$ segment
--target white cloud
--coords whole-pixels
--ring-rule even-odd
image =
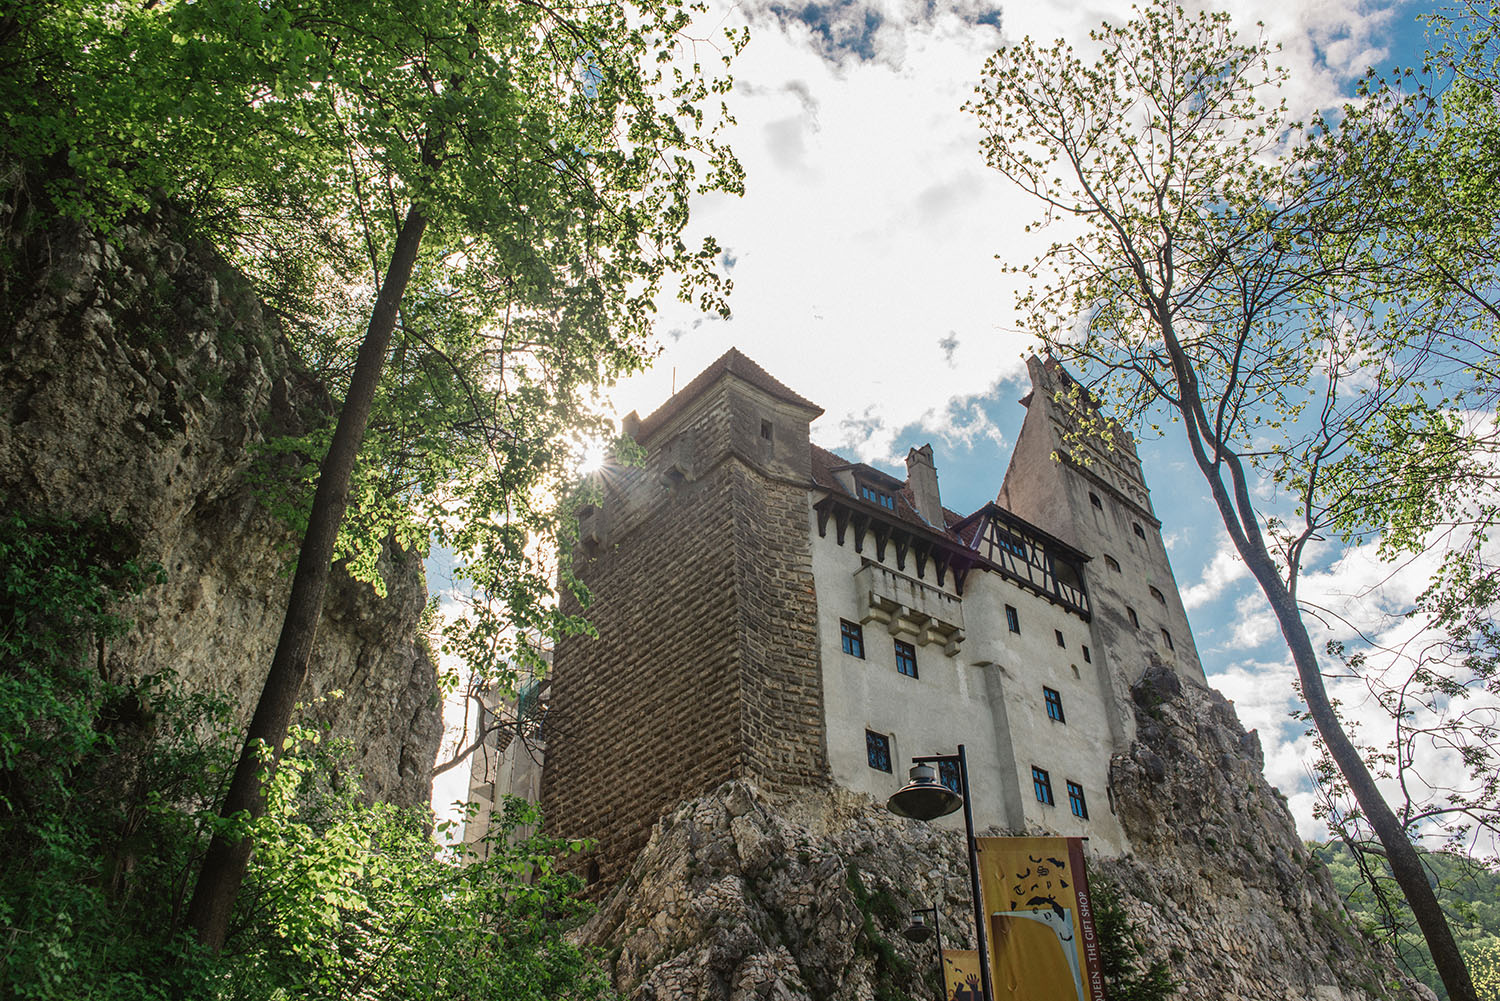
[[[1219,597],[1231,584],[1248,577],[1248,571],[1229,538],[1221,533],[1219,545],[1213,557],[1201,573],[1200,580],[1180,591],[1184,606],[1189,611],[1198,608]]]
[[[750,0],[725,18],[752,22],[752,42],[734,68],[737,83],[729,104],[739,123],[730,138],[748,173],[745,198],[703,198],[695,210],[694,229],[715,235],[734,259],[733,320],[704,319],[685,307],[664,303],[659,326],[665,350],[654,368],[613,391],[618,410],[649,412],[732,345],[827,411],[812,430],[818,442],[866,460],[899,458],[913,442],[994,440],[993,464],[997,487],[1005,442],[981,409],[1002,379],[1022,374],[1027,342],[1014,311],[1015,282],[996,261],[1029,262],[1055,234],[1023,233],[1038,207],[983,164],[974,119],[961,112],[986,59],[1005,39],[1066,37],[1080,47],[1101,19],[1128,17],[1131,0],[1073,4],[1050,0],[996,7],[985,0],[936,5],[879,0],[803,4]],[[1228,6],[1242,32],[1263,21],[1294,81],[1286,93],[1294,114],[1338,102],[1366,64],[1379,57],[1394,7],[1320,0],[1297,5],[1233,0]],[[1288,715],[1293,703],[1289,664],[1246,660],[1277,635],[1275,623],[1257,589],[1237,602],[1230,666],[1210,679],[1235,700],[1246,725],[1260,729],[1271,779],[1290,793],[1302,833],[1311,833],[1310,795],[1303,788],[1309,747]],[[1182,598],[1191,610],[1232,594],[1245,573],[1224,542]],[[1342,562],[1318,571],[1305,593],[1357,593],[1377,572],[1370,564]],[[1208,512],[1187,532],[1222,531]]]

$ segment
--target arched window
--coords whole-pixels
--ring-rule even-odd
[[[1154,586],[1149,586],[1149,590],[1151,594],[1160,604],[1165,605],[1166,603],[1164,595],[1159,589]]]
[[[1111,556],[1105,553],[1104,558],[1106,566],[1111,570],[1119,573],[1121,569],[1119,562]]]

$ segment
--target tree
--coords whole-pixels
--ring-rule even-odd
[[[0,19],[6,154],[38,183],[25,194],[85,220],[105,233],[133,213],[167,201],[256,280],[343,401],[336,426],[290,446],[319,464],[282,635],[190,907],[189,920],[206,946],[219,947],[251,848],[244,821],[258,816],[308,664],[330,565],[337,555],[378,585],[378,551],[387,540],[422,545],[433,536],[471,554],[466,572],[487,594],[488,612],[452,640],[465,652],[497,661],[528,629],[580,628],[549,603],[551,581],[530,549],[536,530],[548,531],[555,503],[546,498],[563,456],[558,432],[581,418],[582,391],[644,362],[654,298],[668,273],[679,276],[678,294],[722,311],[727,286],[714,272],[715,244],[690,249],[682,238],[692,193],[740,188],[739,166],[712,133],[728,116],[711,105],[729,84],[704,70],[689,34],[692,10],[672,0],[578,4],[313,0],[280,6],[233,0],[117,6],[80,0],[70,5],[22,5]],[[704,53],[726,63],[745,37],[732,33]],[[345,521],[353,485],[355,518]]]
[[[1487,334],[1446,326],[1443,298],[1385,284],[1395,274],[1426,274],[1407,246],[1387,239],[1392,219],[1357,194],[1370,175],[1329,168],[1330,122],[1299,126],[1276,97],[1283,77],[1264,38],[1241,44],[1221,13],[1193,15],[1157,1],[1124,26],[1104,26],[1091,36],[1097,59],[1085,63],[1062,41],[1046,49],[1028,40],[992,56],[970,108],[980,119],[987,162],[1045,206],[1039,225],[1061,224],[1068,232],[1025,271],[1034,281],[1021,300],[1022,322],[1091,380],[1070,401],[1083,433],[1141,421],[1160,408],[1178,424],[1235,548],[1266,597],[1290,651],[1310,719],[1406,895],[1451,998],[1474,998],[1468,974],[1404,823],[1394,814],[1331,700],[1297,590],[1310,549],[1331,536],[1348,542],[1394,525],[1427,526],[1454,510],[1428,501],[1452,497],[1468,458],[1484,448],[1480,437],[1453,413],[1458,394],[1439,392],[1443,379],[1480,371],[1493,355]],[[1275,483],[1291,501],[1285,516],[1260,498],[1258,475]],[[1412,547],[1426,530],[1391,540]]]

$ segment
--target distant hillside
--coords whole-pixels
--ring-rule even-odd
[[[1481,1001],[1500,1001],[1500,871],[1475,867],[1472,863],[1444,853],[1427,853],[1423,857],[1442,890],[1439,894],[1455,936],[1474,974]],[[1357,922],[1378,936],[1384,937],[1382,908],[1361,875],[1348,848],[1341,843],[1312,844],[1308,847],[1327,865],[1335,885]],[[1403,928],[1394,943],[1404,966],[1443,999],[1447,998],[1428,953],[1399,892],[1391,882],[1390,901]]]

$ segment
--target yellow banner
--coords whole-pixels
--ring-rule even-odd
[[[951,1001],[982,1001],[983,994],[980,977],[980,963],[977,951],[971,950],[944,950],[942,954],[942,963],[946,993],[945,997]]]
[[[994,1001],[1104,1001],[1097,940],[1092,921],[1092,905],[1079,838],[978,838],[980,880],[988,933]]]

